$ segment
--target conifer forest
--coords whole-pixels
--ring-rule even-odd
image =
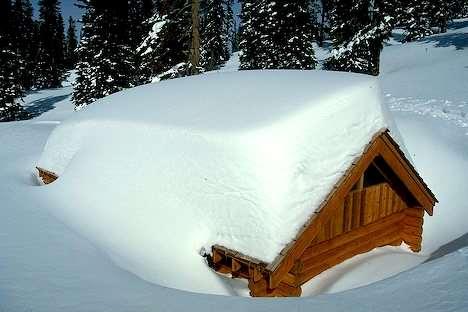
[[[331,44],[332,54],[323,64],[323,69],[379,75],[379,52],[394,26],[406,29],[401,41],[410,42],[437,32],[445,32],[450,20],[468,14],[467,0],[390,0],[361,0],[241,1],[241,12],[233,11],[233,0],[119,0],[113,1],[77,0],[75,4],[84,10],[81,20],[63,20],[59,0],[40,0],[38,16],[34,18],[31,0],[1,0],[0,15],[0,120],[6,121],[28,118],[28,114],[22,109],[21,100],[24,94],[32,90],[59,87],[69,71],[75,69],[77,77],[72,98],[77,108],[121,90],[154,81],[196,74],[217,69],[225,63],[233,52],[241,50],[240,69],[314,69],[317,65],[312,44]],[[77,22],[83,26],[77,33]]]

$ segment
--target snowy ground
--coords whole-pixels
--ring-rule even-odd
[[[317,278],[304,292],[309,295],[322,294],[318,296],[299,299],[264,300],[196,294],[161,287],[144,281],[114,265],[105,254],[56,219],[43,203],[31,169],[35,164],[52,129],[73,111],[69,96],[71,87],[32,93],[25,99],[30,111],[40,116],[28,121],[0,124],[0,200],[0,311],[154,311],[219,310],[253,310],[258,311],[295,310],[302,311],[313,309],[334,311],[349,310],[350,305],[355,310],[416,311],[464,311],[468,305],[468,248],[423,264],[404,273],[364,287],[339,292],[387,277],[426,261],[434,251],[437,256],[464,246],[468,239],[461,239],[441,249],[440,247],[467,233],[468,204],[465,199],[467,184],[465,177],[468,170],[468,104],[468,19],[455,22],[449,33],[434,36],[420,42],[402,45],[392,42],[383,51],[381,80],[387,102],[394,113],[399,128],[417,168],[438,197],[440,203],[436,208],[434,217],[425,219],[423,252],[420,256],[386,248],[350,260]],[[229,71],[237,68],[234,61],[226,66]]]

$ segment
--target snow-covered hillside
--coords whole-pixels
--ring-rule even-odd
[[[420,255],[413,255],[400,249],[384,248],[350,260],[314,279],[304,294],[323,294],[311,298],[267,300],[189,293],[146,282],[116,266],[99,248],[56,218],[61,207],[50,207],[54,204],[45,194],[45,188],[37,186],[33,169],[52,130],[73,112],[73,106],[69,101],[70,87],[33,93],[25,99],[30,110],[40,116],[28,121],[0,124],[0,179],[0,311],[154,311],[219,310],[272,310],[306,310],[317,309],[331,311],[349,310],[350,305],[357,310],[463,311],[468,305],[468,251],[464,249],[413,268],[409,271],[383,281],[379,280],[426,261],[438,248],[467,232],[464,222],[468,217],[468,205],[465,199],[467,187],[465,175],[468,170],[467,102],[468,96],[468,20],[460,20],[455,23],[447,34],[433,36],[420,42],[388,45],[382,55],[382,72],[381,79],[386,101],[393,112],[398,126],[416,166],[438,197],[440,203],[435,209],[434,217],[425,219],[423,251]],[[226,293],[242,292],[243,285],[220,278],[218,283],[224,287]],[[340,291],[367,284],[377,282],[362,288]],[[443,253],[452,250],[450,245],[443,249]],[[77,193],[81,197],[86,198],[86,193]],[[124,231],[120,239],[126,240]]]

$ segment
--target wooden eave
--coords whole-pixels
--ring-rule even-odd
[[[267,264],[254,258],[246,256],[221,246],[214,246],[214,250],[220,250],[234,259],[241,261],[247,261],[251,266],[259,267],[268,280],[268,287],[272,289],[276,288],[295,265],[296,261],[315,238],[319,232],[321,225],[328,221],[333,214],[334,210],[333,208],[339,205],[357,182],[362,174],[370,165],[377,156],[381,156],[390,166],[394,172],[414,198],[418,201],[418,207],[422,207],[429,215],[433,215],[433,208],[437,199],[417,172],[411,162],[407,159],[397,143],[390,135],[388,129],[383,129],[374,135],[372,139],[364,149],[362,154],[354,160],[352,164],[319,207],[304,225],[296,236],[280,253],[272,263]]]

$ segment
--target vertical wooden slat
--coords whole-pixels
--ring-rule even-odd
[[[350,194],[345,198],[344,205],[344,231],[347,232],[351,230],[352,228],[352,208],[353,196],[354,195]]]
[[[382,186],[378,185],[374,187],[375,195],[372,210],[373,210],[373,214],[372,222],[373,222],[379,219],[380,217],[381,195],[381,187]]]
[[[387,187],[387,184],[382,184],[381,187],[381,201],[379,209],[380,209],[380,216],[378,217],[382,218],[386,216],[387,216],[387,211],[388,195],[389,191]]]
[[[374,201],[375,193],[373,189],[369,187],[369,188],[366,189],[364,197],[364,223],[362,224],[366,225],[372,222],[373,215],[373,211],[372,207]]]
[[[360,227],[364,222],[364,209],[362,209],[364,205],[363,203],[366,197],[366,190],[362,190],[362,192],[357,192],[359,193],[354,194],[353,207],[353,217],[355,220],[353,219],[353,229],[356,229]]]
[[[344,203],[342,206],[341,204],[337,210],[337,213],[335,217],[334,224],[334,226],[333,237],[337,236],[343,233],[344,223]]]
[[[389,215],[393,213],[393,203],[395,195],[395,193],[388,187],[389,194],[388,198],[387,207],[387,215]]]
[[[392,213],[394,213],[398,211],[397,203],[398,201],[398,197],[395,192],[394,194],[393,192],[392,207]]]

